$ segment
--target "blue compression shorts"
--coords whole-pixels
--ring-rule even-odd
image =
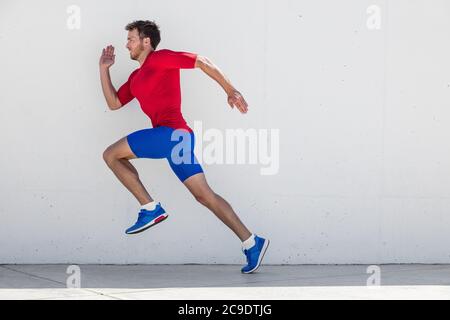
[[[183,129],[175,129],[165,126],[158,127],[139,130],[128,135],[127,140],[130,148],[137,158],[167,159],[171,168],[182,183],[183,181],[195,174],[204,172],[202,168],[194,154],[195,138],[194,133]]]

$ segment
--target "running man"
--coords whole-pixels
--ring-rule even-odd
[[[115,62],[114,47],[110,45],[103,49],[99,62],[102,89],[108,106],[112,110],[118,110],[136,97],[143,112],[150,118],[153,127],[134,132],[112,144],[104,151],[103,156],[106,163],[120,181],[136,198],[141,206],[137,221],[134,225],[126,230],[126,234],[137,234],[166,219],[168,215],[160,204],[152,198],[141,182],[137,171],[129,160],[139,158],[167,159],[172,170],[193,195],[196,200],[209,209],[238,236],[242,243],[242,250],[247,259],[247,265],[240,270],[244,273],[253,273],[259,266],[270,241],[250,232],[241,221],[228,202],[210,188],[207,182],[202,168],[194,155],[195,137],[193,131],[187,124],[181,112],[180,69],[188,69],[199,68],[218,83],[226,92],[229,105],[244,114],[248,111],[247,104],[242,95],[233,86],[217,66],[205,57],[194,53],[173,51],[166,49],[156,50],[160,40],[159,26],[152,21],[139,20],[128,24],[125,28],[128,32],[127,47],[131,59],[139,62],[140,68],[133,71],[126,82],[116,91],[111,81],[109,69]],[[179,148],[179,143],[184,146],[179,153],[173,151]]]

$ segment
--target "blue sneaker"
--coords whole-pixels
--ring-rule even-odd
[[[164,220],[169,216],[162,207],[160,203],[158,203],[154,210],[150,210],[142,209],[140,210],[137,222],[131,227],[126,230],[126,234],[136,234],[144,231],[154,225],[155,225]]]
[[[255,245],[251,248],[247,250],[244,249],[243,252],[246,256],[247,260],[247,265],[242,268],[240,272],[248,274],[256,271],[259,267],[266,251],[270,241],[267,239],[262,238],[255,235]]]

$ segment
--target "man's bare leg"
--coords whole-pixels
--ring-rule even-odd
[[[153,200],[139,178],[139,174],[133,165],[128,160],[136,158],[136,157],[131,150],[125,137],[121,139],[106,149],[103,155],[103,157],[106,163],[123,185],[134,195],[141,205],[143,205],[153,201]]]
[[[207,183],[204,173],[200,173],[192,176],[185,180],[184,183],[189,190],[198,201],[209,209],[225,224],[238,236],[241,241],[247,240],[252,234],[241,221],[228,202],[212,190]]]

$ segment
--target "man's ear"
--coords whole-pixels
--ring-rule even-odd
[[[152,46],[151,43],[151,39],[149,37],[145,37],[147,38],[144,38],[144,44],[147,45]]]

